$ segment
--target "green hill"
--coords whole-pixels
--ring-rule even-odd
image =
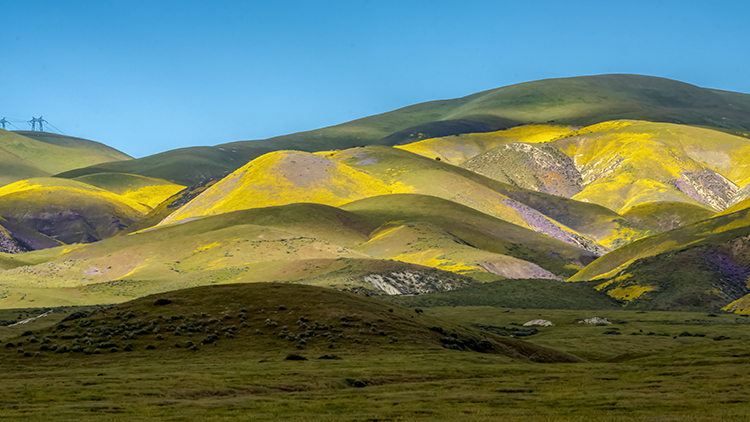
[[[23,131],[15,132],[0,130],[0,186],[20,180],[36,177],[43,177],[85,166],[98,163],[127,160],[132,159],[128,155],[99,143],[82,139],[47,133]]]
[[[649,202],[634,207],[623,213],[623,217],[627,219],[635,225],[647,228],[646,236],[672,230],[711,218],[715,213],[703,207],[683,202]]]
[[[547,309],[621,309],[621,304],[609,296],[594,289],[595,283],[588,282],[572,283],[567,283],[551,280],[532,280],[514,279],[512,280],[501,280],[468,286],[458,290],[406,296],[391,296],[384,298],[390,302],[409,307],[468,306],[486,306],[512,308]]]
[[[120,359],[126,359],[133,354],[149,353],[154,356],[194,359],[201,355],[215,356],[243,354],[248,351],[263,353],[283,351],[296,354],[330,353],[331,349],[346,354],[372,351],[399,353],[420,350],[448,353],[458,351],[487,353],[506,356],[526,362],[580,362],[578,358],[565,353],[421,314],[413,310],[354,294],[316,287],[275,283],[255,283],[192,288],[142,298],[87,314],[73,314],[55,326],[35,333],[33,342],[27,335],[9,339],[14,348],[3,347],[0,352],[4,360],[18,355],[17,348],[48,358],[85,359],[95,363],[101,354],[121,353]],[[54,342],[43,339],[53,337]]]
[[[701,88],[671,80],[635,75],[602,75],[531,82],[482,92],[457,99],[428,102],[326,128],[268,139],[175,150],[135,160],[94,142],[49,134],[0,132],[0,152],[7,152],[0,178],[28,178],[0,188],[0,252],[16,252],[65,244],[43,253],[0,254],[0,282],[8,289],[0,307],[27,301],[75,303],[116,302],[146,294],[216,283],[278,281],[329,286],[370,294],[449,291],[496,279],[598,280],[596,296],[606,294],[629,307],[664,309],[716,309],[730,304],[743,313],[750,265],[743,240],[748,228],[747,188],[750,184],[750,96]],[[105,240],[88,245],[70,244]],[[541,289],[548,299],[555,294]]]
[[[456,99],[427,102],[321,129],[277,137],[261,141],[243,141],[209,147],[187,148],[163,153],[129,162],[99,165],[61,174],[62,177],[75,177],[98,172],[127,173],[159,178],[185,185],[193,184],[218,173],[236,170],[249,161],[271,151],[290,149],[311,152],[377,144],[397,145],[408,139],[418,140],[428,136],[464,133],[468,130],[483,132],[488,129],[497,130],[523,124],[545,124],[551,121],[561,125],[584,126],[616,119],[632,119],[706,126],[741,132],[750,132],[750,95],[707,89],[668,79],[637,75],[600,75],[536,81],[494,89]],[[458,121],[463,123],[438,125],[439,130],[425,129],[425,124]]]
[[[76,149],[86,153],[97,152],[113,158],[117,160],[123,160],[133,158],[126,154],[102,143],[81,138],[40,131],[14,131],[14,133],[45,143],[61,147]]]
[[[401,226],[408,228],[410,224],[421,223],[440,227],[453,238],[452,243],[516,258],[532,262],[559,276],[577,266],[586,266],[597,255],[553,238],[507,222],[453,202],[430,196],[409,194],[407,195],[389,195],[356,201],[342,206],[343,210],[353,212],[379,224],[384,229],[392,230]],[[424,244],[413,242],[407,245],[407,249],[401,251],[402,255],[413,254],[421,256],[432,251],[434,238],[429,236],[422,236]],[[374,238],[385,236],[386,231],[374,232]]]

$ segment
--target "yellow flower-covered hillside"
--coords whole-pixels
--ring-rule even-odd
[[[359,199],[385,194],[410,192],[410,188],[400,183],[388,183],[341,163],[332,161],[323,156],[297,151],[276,151],[262,156],[234,172],[164,220],[161,224],[170,223],[202,216],[218,214],[237,210],[307,202],[336,206]]]

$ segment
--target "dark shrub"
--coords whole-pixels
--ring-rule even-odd
[[[285,358],[285,360],[289,360],[304,361],[308,360],[308,359],[300,355],[296,354],[288,354]]]
[[[162,306],[167,305],[172,303],[173,302],[169,299],[165,298],[159,298],[161,299],[157,299],[154,303],[154,306]]]
[[[713,339],[714,341],[718,341],[727,340],[731,338],[721,335],[720,336],[714,337]]]
[[[318,359],[331,360],[341,360],[342,358],[334,354],[326,354],[324,355],[319,357]]]
[[[87,317],[91,314],[89,312],[81,311],[77,311],[65,317],[62,321],[69,321]]]

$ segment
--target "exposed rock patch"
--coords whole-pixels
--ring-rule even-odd
[[[535,319],[522,324],[526,327],[531,326],[554,326],[554,325],[551,321],[542,319]]]
[[[739,190],[737,186],[725,177],[715,171],[709,170],[699,172],[689,171],[682,172],[679,179],[674,181],[677,188],[690,197],[708,205],[717,210],[723,210],[732,204],[732,202]]]
[[[582,190],[582,178],[572,159],[554,147],[542,144],[509,143],[490,150],[467,161],[462,167],[491,178],[502,181],[507,181],[517,186],[541,192],[570,198]]]
[[[579,324],[583,324],[608,325],[612,323],[605,318],[597,317],[593,317],[591,318],[584,319],[578,321]]]
[[[458,288],[467,286],[469,282],[458,277],[452,278],[443,277],[433,274],[422,272],[404,270],[378,274],[373,273],[365,276],[364,281],[370,283],[377,289],[391,295],[422,293],[428,293],[453,290]]]

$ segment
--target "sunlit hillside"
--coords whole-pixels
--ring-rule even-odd
[[[12,132],[0,129],[0,186],[16,181],[33,177],[42,177],[94,164],[117,161],[132,160],[130,156],[100,143],[87,140],[42,132]]]
[[[471,282],[504,278],[549,278],[563,280],[597,258],[590,252],[443,199],[419,195],[387,195],[354,202],[341,209],[317,204],[297,204],[233,212],[165,226],[79,247],[63,247],[16,255],[4,255],[3,261],[8,270],[0,274],[0,283],[8,289],[6,304],[19,305],[18,300],[31,300],[47,304],[50,296],[57,296],[69,303],[90,303],[99,300],[121,301],[142,294],[213,283],[273,281],[291,281],[387,293],[421,291],[450,290]]]
[[[120,302],[147,294],[210,284],[266,282],[294,282],[380,295],[455,291],[498,280],[543,280],[554,283],[592,281],[579,287],[560,289],[559,303],[570,303],[581,288],[595,289],[592,298],[639,309],[721,309],[750,313],[747,283],[750,273],[745,244],[750,187],[750,96],[701,88],[679,82],[637,75],[605,75],[531,82],[473,94],[463,98],[419,104],[327,128],[269,139],[174,150],[134,160],[95,142],[37,132],[0,132],[0,148],[6,151],[5,186],[0,186],[0,272],[1,308],[26,305],[85,304]]]
[[[185,189],[185,186],[172,183],[164,180],[135,175],[111,173],[99,173],[97,174],[83,176],[73,179],[77,181],[101,188],[138,202],[150,208],[154,208],[169,198]]]

